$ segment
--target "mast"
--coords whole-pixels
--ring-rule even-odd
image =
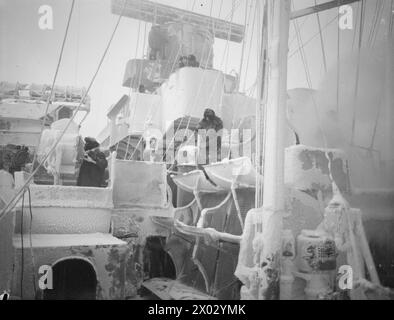
[[[282,221],[284,210],[284,151],[285,143],[284,139],[286,112],[287,88],[287,62],[290,15],[290,0],[279,1],[275,0],[267,0],[267,6],[268,58],[268,80],[265,86],[267,99],[265,128],[264,129],[265,142],[263,207],[258,209],[261,214],[263,231],[262,268],[259,299],[278,299],[280,266],[279,267]]]

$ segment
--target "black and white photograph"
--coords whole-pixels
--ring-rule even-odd
[[[394,0],[0,0],[0,306],[18,300],[120,300],[141,305],[134,317],[165,316],[171,319],[207,315],[252,317],[251,300],[345,300],[394,300]]]

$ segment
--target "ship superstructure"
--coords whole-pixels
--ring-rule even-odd
[[[246,35],[246,26],[150,1],[111,0],[111,12],[119,16],[140,20],[150,24],[147,49],[144,56],[129,60],[126,65],[122,86],[130,90],[107,110],[108,126],[97,136],[102,148],[106,150],[109,163],[107,184],[105,188],[76,187],[75,182],[79,167],[81,140],[77,123],[66,121],[72,114],[73,101],[56,103],[56,93],[46,115],[34,112],[37,137],[29,145],[22,135],[16,142],[34,147],[41,140],[37,158],[51,180],[36,173],[33,185],[28,170],[15,171],[15,189],[11,182],[4,184],[3,209],[19,190],[26,190],[3,221],[16,232],[7,234],[7,256],[15,257],[1,264],[1,270],[14,266],[3,286],[14,296],[22,298],[67,299],[136,299],[140,298],[181,299],[346,299],[388,298],[392,281],[392,258],[382,255],[383,250],[393,253],[388,236],[393,227],[391,175],[386,174],[384,188],[362,188],[357,173],[378,163],[379,176],[390,171],[392,160],[388,157],[376,163],[374,145],[363,148],[353,142],[364,137],[353,130],[350,147],[337,144],[337,133],[346,126],[364,125],[364,110],[357,116],[326,110],[325,91],[306,88],[287,90],[287,64],[290,23],[298,30],[296,19],[360,1],[333,1],[300,10],[291,9],[290,1],[253,1],[251,6],[262,18],[258,68],[255,94],[246,94],[240,89],[241,73],[228,74],[215,68],[213,62],[215,38],[241,43]],[[223,129],[209,137],[198,132],[200,122],[206,108],[212,109],[223,122]],[[339,287],[336,277],[342,265],[353,267],[356,286],[347,290]],[[41,289],[36,286],[41,265],[49,266],[53,272],[54,289]],[[385,111],[392,110],[392,71],[387,67],[384,82]],[[392,34],[386,33],[388,46],[384,62],[391,68]],[[44,134],[37,129],[43,117],[52,116]],[[380,112],[374,124],[373,142],[380,122]],[[364,73],[360,58],[356,67],[359,76]],[[384,239],[377,237],[378,229],[387,235]],[[363,149],[365,158],[354,159]],[[64,100],[73,96],[65,89]],[[51,157],[45,152],[55,146]],[[213,143],[209,148],[204,144],[206,139]],[[76,277],[77,273],[86,275],[84,279]],[[385,134],[392,129],[383,126]],[[9,96],[16,93],[7,89]]]

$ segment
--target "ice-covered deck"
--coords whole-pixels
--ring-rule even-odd
[[[65,234],[88,233],[98,232],[107,233],[110,231],[111,221],[111,213],[113,206],[112,196],[113,192],[112,187],[104,188],[52,185],[41,185],[31,184],[29,188],[30,190],[31,202],[29,202],[28,192],[25,193],[24,200],[24,212],[23,227],[21,222],[22,206],[22,200],[20,200],[16,208],[16,233],[21,233],[21,225],[24,233],[29,232],[31,222],[31,232],[37,234]],[[20,188],[24,183],[26,174],[21,172],[16,172],[16,189]],[[31,205],[33,216],[32,222],[28,213]]]

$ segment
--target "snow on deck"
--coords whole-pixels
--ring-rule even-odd
[[[32,245],[34,248],[57,247],[84,246],[105,246],[122,245],[126,245],[127,243],[123,241],[116,238],[110,234],[98,233],[93,233],[89,234],[32,234]],[[20,235],[16,234],[13,239],[13,244],[16,249],[20,249],[22,246],[21,238]],[[30,247],[30,240],[29,235],[25,234],[23,237],[24,247]]]

